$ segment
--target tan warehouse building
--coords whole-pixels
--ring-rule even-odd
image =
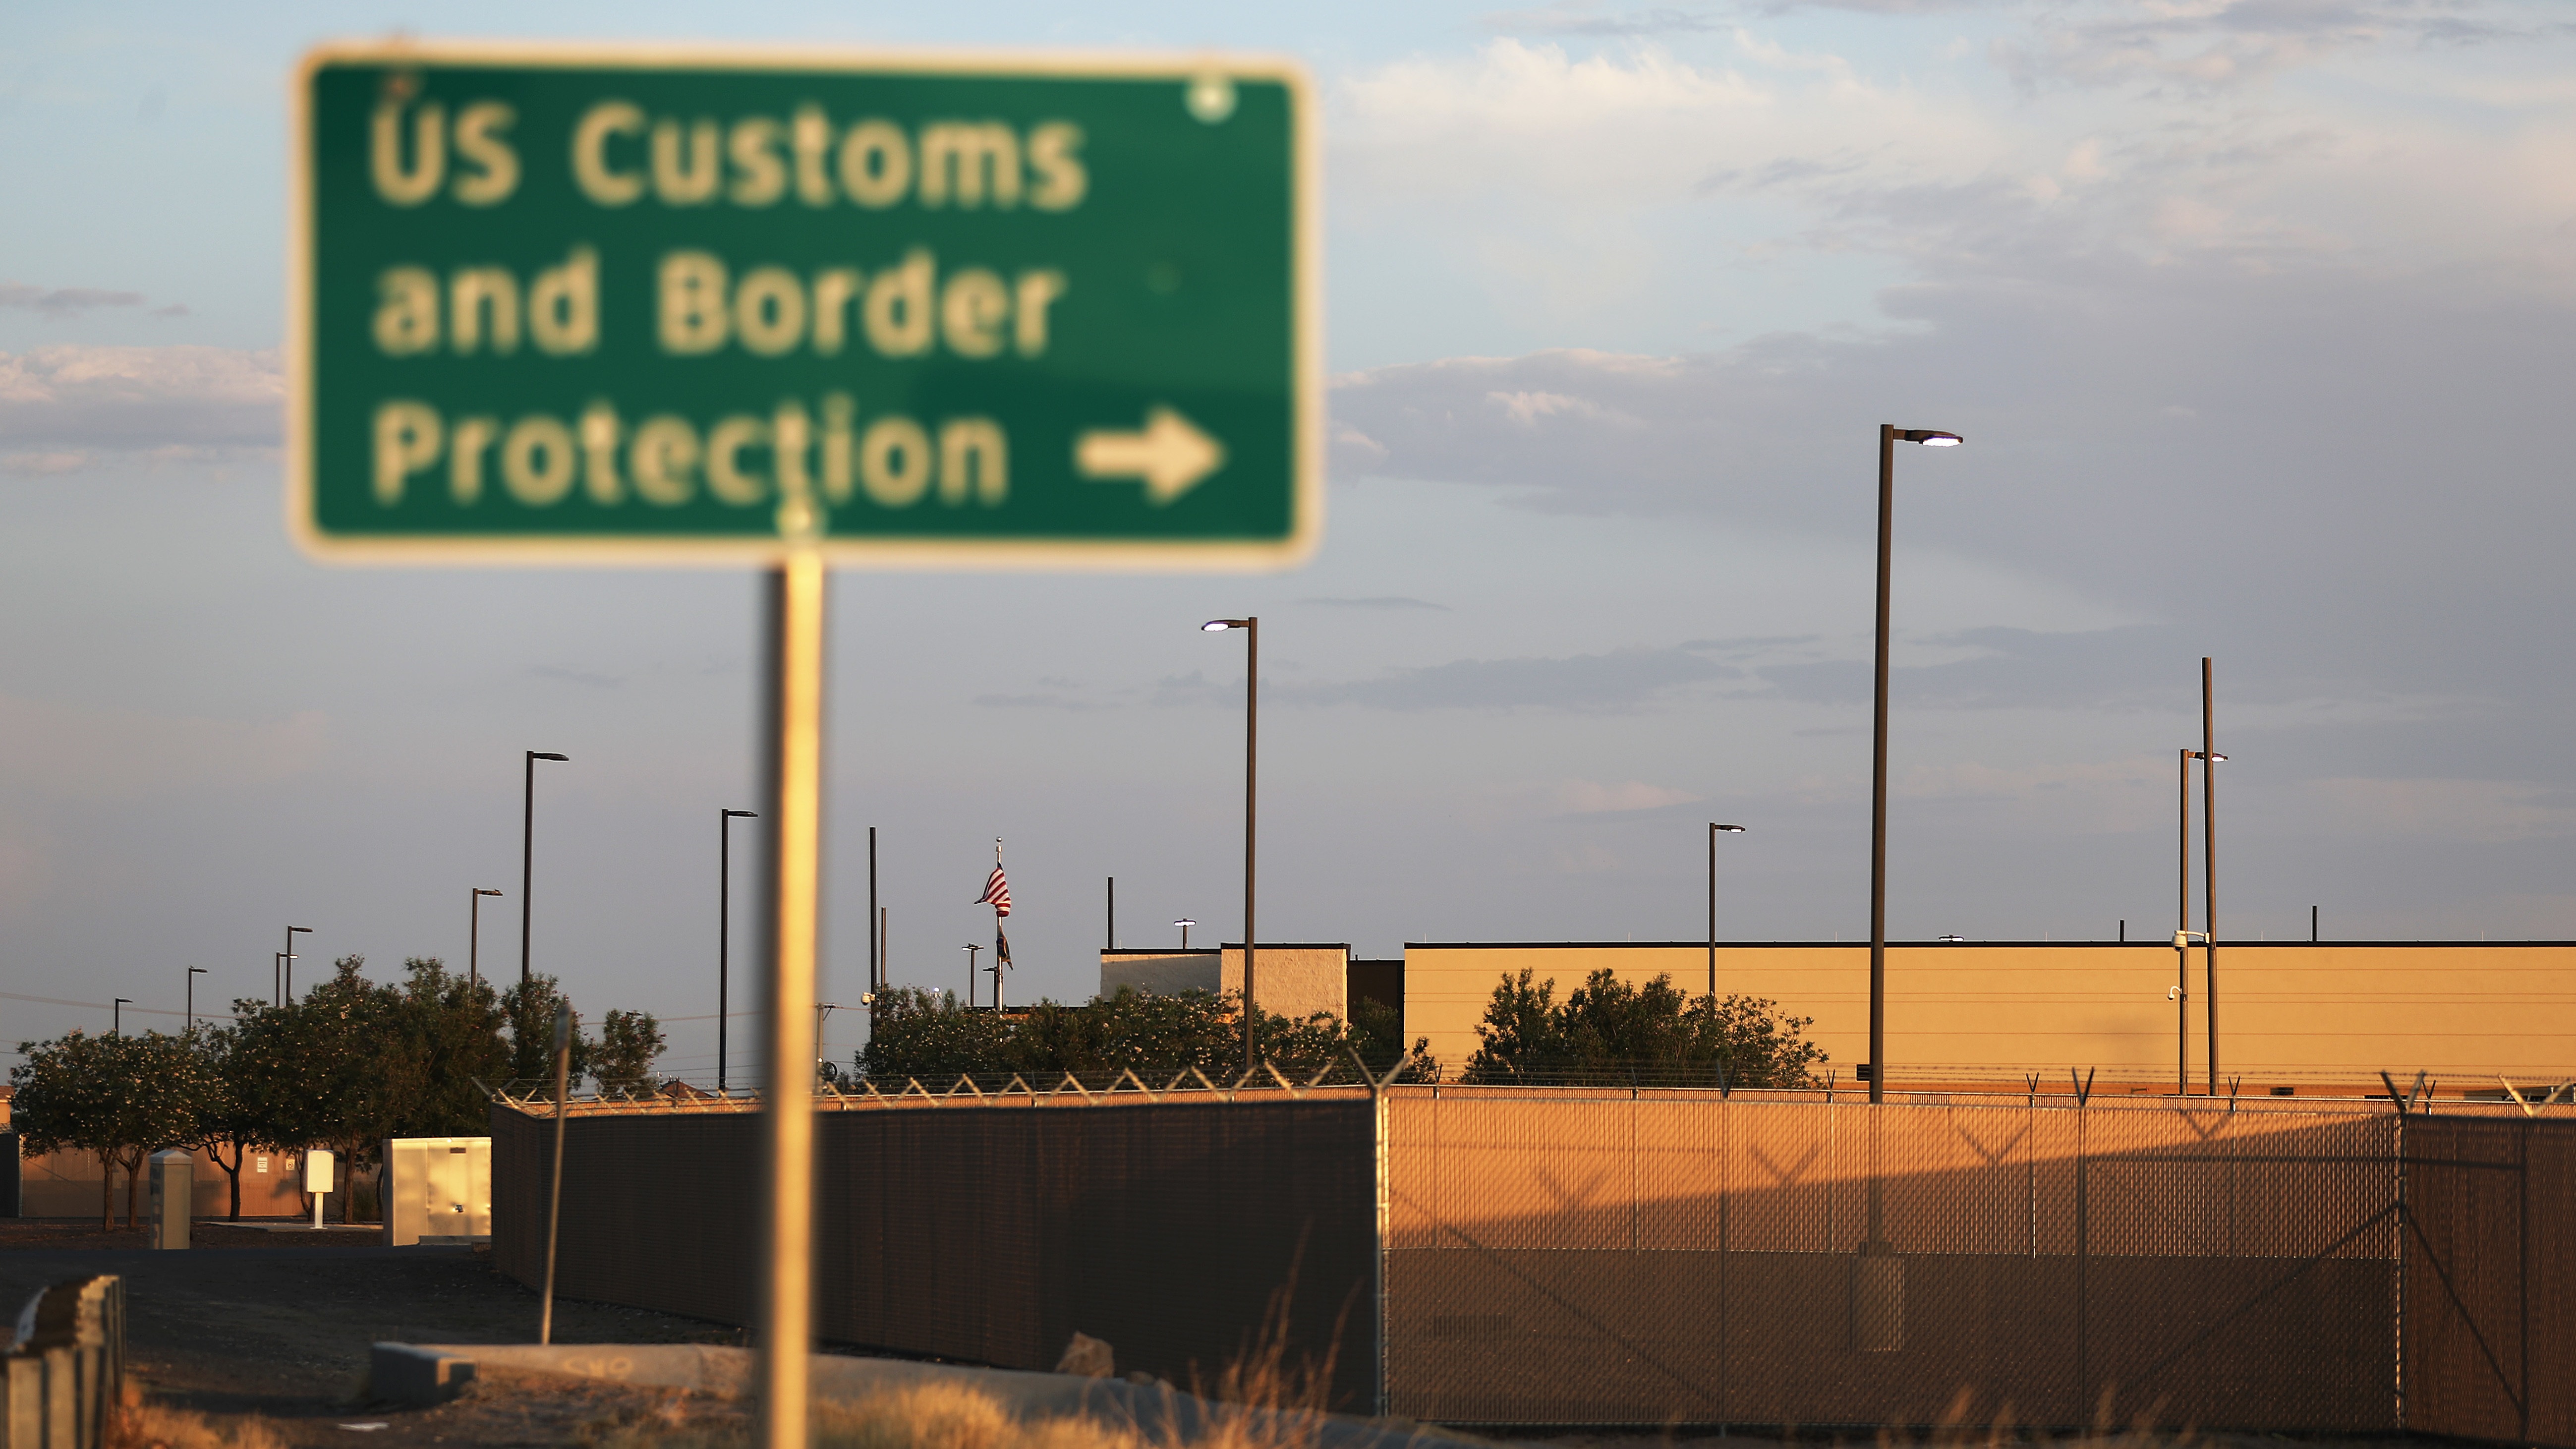
[[[2378,1093],[2381,1071],[2408,1083],[2421,1070],[2446,1094],[2576,1081],[2576,943],[2220,943],[2217,990],[2220,1071],[2247,1092]],[[2189,1000],[2176,1002],[2177,954],[2168,943],[1890,943],[1888,948],[1888,1045],[1892,1088],[1990,1085],[2065,1090],[2068,1071],[2092,1071],[2109,1090],[2172,1090],[2179,1018],[2187,1020],[2189,1075],[2195,1091],[2205,1084],[2208,1059],[2206,951],[2193,947],[2187,965]],[[1427,1038],[1431,1053],[1453,1074],[1477,1048],[1476,1027],[1497,983],[1526,969],[1564,996],[1598,968],[1638,985],[1665,974],[1692,994],[1710,989],[1710,951],[1703,943],[1407,943],[1401,962],[1354,961],[1345,946],[1262,946],[1255,979],[1263,1006],[1282,1013],[1346,1012],[1354,993],[1400,1001],[1407,1038]],[[1720,943],[1715,954],[1715,990],[1772,999],[1787,1014],[1814,1019],[1808,1031],[1842,1082],[1867,1058],[1868,946],[1854,943]],[[1103,952],[1103,989],[1238,988],[1240,946],[1217,952]]]

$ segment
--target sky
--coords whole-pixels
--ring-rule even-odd
[[[1615,4],[968,5],[363,4],[23,6],[0,20],[0,1003],[5,1043],[105,1025],[113,996],[143,1025],[174,1026],[191,964],[201,1005],[268,992],[259,961],[303,924],[299,983],[354,953],[382,980],[413,955],[467,961],[470,888],[487,886],[481,965],[516,971],[522,750],[559,751],[538,781],[532,956],[585,1010],[650,1009],[671,1024],[670,1071],[713,1072],[719,809],[752,807],[755,580],[745,571],[349,568],[305,559],[285,536],[280,456],[287,76],[306,45],[348,36],[538,37],[1285,54],[1310,67],[1323,111],[1330,478],[1324,545],[1303,569],[1258,575],[836,574],[832,587],[825,999],[864,990],[867,830],[877,828],[894,982],[960,989],[994,837],[1009,843],[1015,999],[1090,995],[1111,875],[1122,946],[1239,937],[1243,651],[1205,617],[1263,617],[1261,935],[1394,955],[1406,941],[1694,939],[1705,929],[1707,821],[1748,826],[1720,843],[1720,935],[1752,940],[1866,938],[1875,438],[1879,423],[1956,430],[1968,444],[1897,459],[1889,932],[1895,938],[2133,939],[2174,929],[2176,749],[2200,742],[2200,659],[2214,659],[2223,938],[2400,939],[2575,938],[2575,591],[2565,417],[2576,354],[2576,30],[2558,5],[2451,0]]]

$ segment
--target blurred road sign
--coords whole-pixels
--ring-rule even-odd
[[[1314,116],[1302,73],[1278,62],[918,59],[565,47],[459,47],[392,43],[317,50],[297,77],[289,429],[291,526],[308,550],[343,558],[757,560],[811,540],[832,560],[929,566],[1218,567],[1293,563],[1317,541],[1321,499]]]

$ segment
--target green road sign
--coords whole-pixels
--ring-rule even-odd
[[[1262,566],[1296,561],[1316,543],[1321,503],[1314,115],[1303,74],[1282,63],[941,59],[392,44],[317,50],[299,73],[291,317],[290,524],[306,547],[324,556],[560,560],[582,556],[766,558],[811,543],[838,560],[933,566]]]

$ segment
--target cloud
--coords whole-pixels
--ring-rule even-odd
[[[103,451],[144,454],[171,448],[229,451],[275,448],[280,440],[284,384],[277,353],[196,346],[153,347],[54,345],[16,354],[0,353],[0,448],[48,453]]]
[[[1665,7],[1609,12],[1593,0],[1562,0],[1542,8],[1495,12],[1480,18],[1480,24],[1490,30],[1507,34],[1544,34],[1624,37],[1703,33],[1722,29],[1721,23],[1705,12]]]
[[[2199,0],[2182,4],[2093,3],[2037,14],[2028,37],[1998,38],[1990,48],[1991,61],[2024,91],[2141,85],[2203,95],[2255,82],[2344,53],[2392,43],[2461,45],[2534,38],[2564,26],[2531,27],[2489,24],[2460,13],[2469,7],[2454,0]]]
[[[1580,815],[1636,812],[1695,802],[1703,797],[1689,792],[1636,780],[1611,783],[1574,779],[1561,782],[1552,790],[1553,801],[1560,813]]]
[[[2306,788],[2326,807],[2332,828],[2382,837],[2464,843],[2508,843],[2576,836],[2576,790],[2529,781],[2484,779],[2331,777],[2311,781]]]
[[[76,317],[94,309],[138,306],[145,300],[142,293],[91,288],[42,288],[20,283],[0,282],[0,307],[22,308],[59,318]]]
[[[1311,597],[1298,600],[1299,605],[1379,610],[1424,610],[1448,612],[1448,606],[1405,596],[1372,596],[1368,597]]]
[[[1084,712],[1103,707],[1059,692],[1034,692],[1019,694],[984,694],[973,697],[970,703],[983,708],[1026,708],[1053,709],[1074,712]]]
[[[1501,710],[1528,708],[1592,712],[1623,712],[1643,707],[1665,693],[1685,685],[1736,678],[1740,672],[1681,648],[1631,650],[1559,658],[1473,659],[1401,670],[1375,680],[1296,686],[1279,692],[1288,700],[1313,705],[1355,704],[1365,707],[1405,711],[1450,708]]]
[[[14,789],[18,794],[72,800],[149,800],[212,788],[238,790],[268,785],[322,768],[330,758],[330,718],[311,710],[272,720],[241,720],[0,696],[0,733],[18,759],[45,761],[44,769],[16,771]]]
[[[2054,634],[2017,628],[1986,627],[1926,637],[1920,646],[1967,653],[1967,657],[1932,664],[1891,667],[1891,695],[1909,705],[1975,709],[2043,707],[2101,709],[2171,708],[2174,692],[2172,661],[2184,656],[2186,646],[2164,626],[2132,626],[2112,629]],[[1767,664],[1752,672],[1781,697],[1809,703],[1866,704],[1873,696],[1872,664],[1861,659]]]

